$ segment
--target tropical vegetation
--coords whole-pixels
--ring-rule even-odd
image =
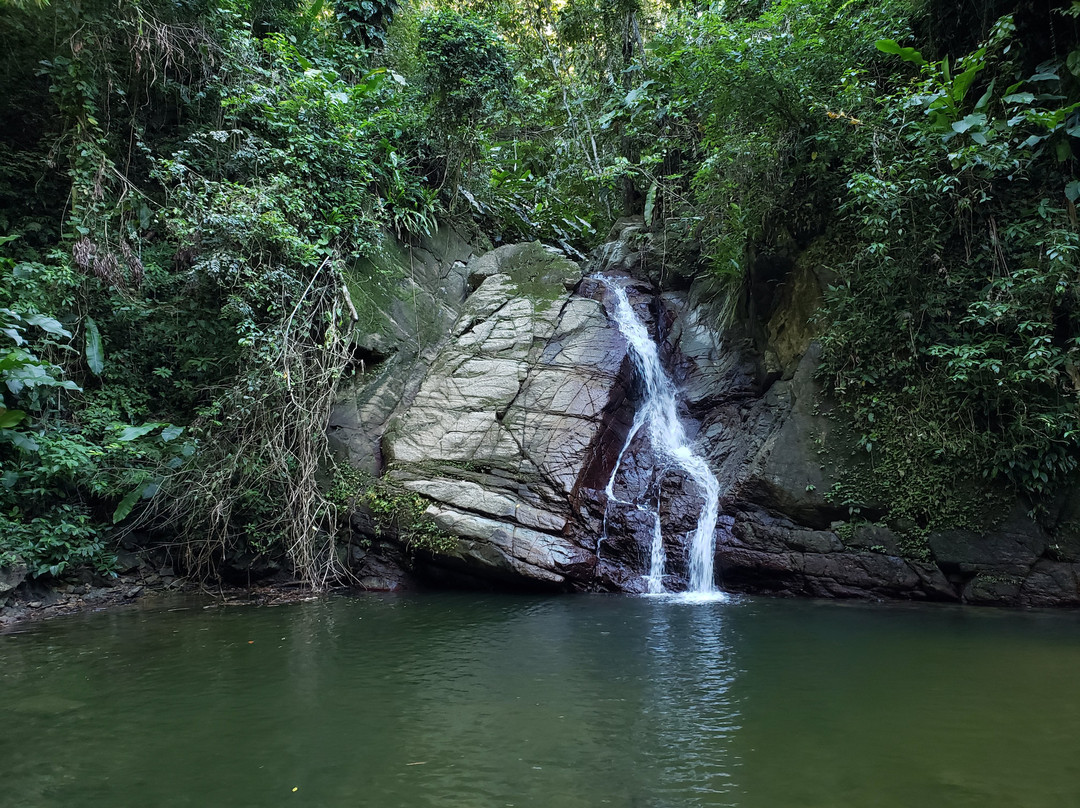
[[[583,256],[622,215],[638,214],[732,317],[745,316],[762,256],[816,256],[828,281],[815,326],[824,348],[820,375],[874,472],[833,492],[845,502],[879,501],[922,529],[962,519],[971,484],[1019,493],[1035,508],[1075,474],[1080,451],[1080,343],[1076,147],[1080,133],[1079,4],[940,0],[745,0],[741,2],[432,0],[1,0],[0,8],[0,334],[0,565],[24,564],[46,578],[83,566],[109,573],[117,539],[136,528],[172,545],[189,569],[211,574],[236,555],[283,557],[298,577],[318,587],[341,577],[334,543],[349,524],[325,430],[330,407],[356,365],[349,329],[368,305],[364,284],[345,281],[390,239],[408,240],[445,225],[494,242],[533,237]]]

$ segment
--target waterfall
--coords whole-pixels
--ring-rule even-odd
[[[614,480],[630,442],[643,426],[647,428],[652,448],[658,462],[676,466],[688,474],[700,491],[704,501],[691,541],[689,551],[689,591],[693,593],[709,593],[714,591],[713,576],[714,537],[718,513],[719,484],[704,459],[693,451],[683,426],[677,415],[677,402],[675,386],[661,364],[658,347],[631,306],[625,288],[600,277],[616,301],[612,319],[629,344],[632,359],[644,385],[643,400],[605,490],[610,501],[627,504],[613,497]],[[653,512],[654,523],[649,572],[646,578],[649,593],[662,593],[665,558],[658,503],[654,510],[639,502],[636,507]]]

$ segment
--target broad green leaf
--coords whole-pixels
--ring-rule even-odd
[[[134,425],[123,428],[116,439],[122,442],[126,442],[131,441],[148,434],[155,429],[166,425],[161,422],[153,422],[134,427]]]
[[[606,130],[611,124],[614,119],[618,116],[620,111],[618,109],[607,112],[598,119],[598,125],[601,130]]]
[[[987,115],[980,113],[973,113],[966,116],[963,119],[952,124],[952,129],[959,133],[963,133],[976,126],[980,127],[985,125],[987,121]]]
[[[70,337],[71,335],[62,325],[59,321],[52,317],[42,314],[31,314],[24,317],[27,323],[34,325],[55,336]]]
[[[144,487],[144,485],[140,485],[128,493],[119,503],[112,516],[112,523],[116,524],[128,516],[137,502],[141,499]]]
[[[1065,186],[1065,194],[1069,201],[1075,203],[1080,196],[1080,181],[1073,180]]]
[[[966,70],[957,76],[953,83],[952,92],[952,97],[957,104],[962,103],[976,75],[982,67],[982,65],[977,65]]]
[[[104,354],[101,336],[95,321],[91,317],[86,317],[84,325],[86,342],[85,351],[89,369],[96,375],[100,376],[104,367]]]
[[[1003,103],[1029,104],[1035,100],[1034,94],[1027,92],[1021,92],[1019,93],[1012,93],[1002,98]]]
[[[993,91],[996,83],[996,79],[992,80],[984,93],[975,104],[975,110],[978,111],[985,109],[988,105],[992,98]]]
[[[25,412],[21,410],[9,410],[0,406],[0,428],[6,429],[15,426],[25,418]]]
[[[1075,76],[1080,77],[1080,50],[1073,50],[1067,58],[1066,65],[1069,71]]]
[[[164,442],[168,442],[176,438],[184,432],[184,427],[170,424],[163,429],[161,434],[161,438]]]
[[[0,440],[4,440],[10,442],[20,449],[27,452],[38,452],[39,446],[33,438],[23,433],[9,429],[0,429]]]
[[[880,39],[875,44],[877,49],[883,52],[900,56],[905,61],[922,66],[927,64],[921,53],[914,49],[909,47],[901,47],[895,40],[889,39]]]
[[[635,105],[644,97],[649,86],[655,83],[653,80],[647,80],[640,85],[629,92],[626,96],[623,102],[625,106],[630,107]]]

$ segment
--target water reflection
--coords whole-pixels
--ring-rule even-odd
[[[726,619],[726,599],[681,598],[649,598],[652,609],[646,644],[646,680],[650,686],[650,700],[645,713],[654,736],[644,747],[651,751],[657,770],[654,797],[648,805],[700,804],[732,806],[737,804],[737,772],[740,762],[734,751],[733,736],[739,729],[739,713],[731,694],[738,670],[735,659],[736,640],[730,621]]]
[[[427,806],[634,806],[644,808],[875,805],[904,808],[914,805],[1057,808],[1078,803],[1080,697],[1072,683],[1080,664],[1079,617],[870,608],[760,601],[690,603],[678,598],[577,597],[553,599],[440,595],[336,600],[284,608],[97,615],[38,627],[29,634],[0,637],[0,719],[5,729],[0,765],[5,804],[39,808],[58,806],[356,806],[420,808]]]

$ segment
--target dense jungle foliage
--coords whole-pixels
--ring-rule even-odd
[[[1080,322],[1076,158],[1080,105],[1077,3],[991,0],[749,0],[711,4],[656,0],[405,1],[367,0],[0,0],[0,382],[0,565],[26,563],[35,575],[58,576],[79,565],[109,571],[116,539],[133,525],[173,543],[188,569],[212,572],[228,557],[285,556],[299,577],[318,587],[339,576],[334,537],[347,525],[342,478],[329,456],[324,426],[338,387],[354,369],[350,325],[370,302],[352,295],[344,277],[391,236],[409,239],[445,223],[493,241],[538,238],[583,254],[624,214],[644,214],[664,247],[691,261],[701,285],[744,305],[762,268],[812,255],[829,287],[816,326],[824,347],[823,373],[873,470],[834,494],[846,502],[880,501],[921,529],[962,519],[965,481],[984,479],[1040,502],[1075,472],[1080,452]]]

